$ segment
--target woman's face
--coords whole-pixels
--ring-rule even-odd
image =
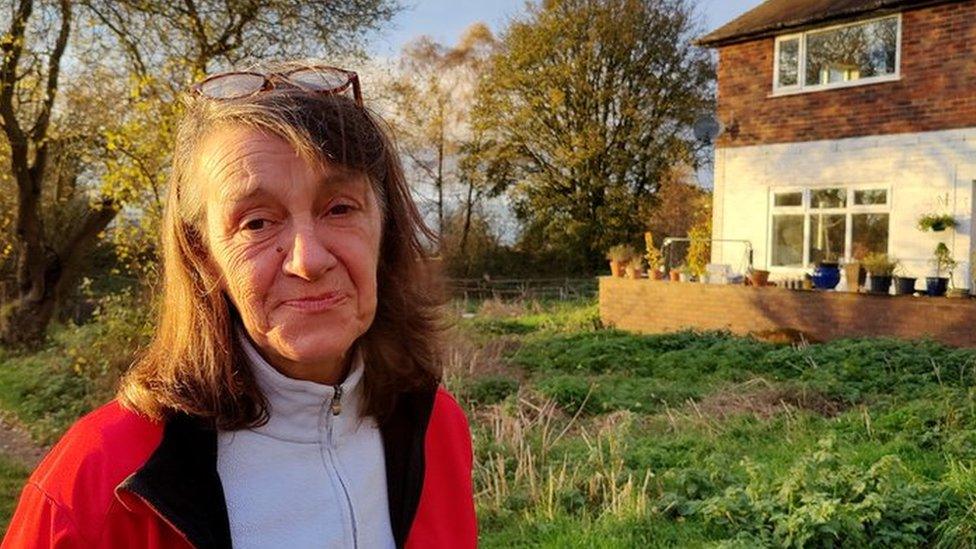
[[[213,133],[201,146],[195,170],[206,204],[207,241],[213,258],[223,278],[223,288],[239,311],[248,334],[271,364],[290,377],[335,384],[342,374],[347,352],[373,321],[377,300],[376,277],[381,231],[381,213],[367,176],[330,164],[320,168],[303,160],[284,139],[245,127],[229,127]]]

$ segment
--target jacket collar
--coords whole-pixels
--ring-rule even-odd
[[[241,326],[235,322],[239,342],[258,387],[268,401],[269,411],[268,422],[250,430],[279,439],[300,442],[311,442],[324,441],[328,431],[330,440],[341,441],[357,432],[363,419],[359,417],[362,401],[364,364],[359,345],[354,345],[351,351],[349,372],[341,382],[333,385],[288,377],[279,371],[264,358]]]
[[[117,491],[126,491],[137,496],[198,549],[223,549],[231,547],[230,530],[223,490],[216,466],[217,438],[215,430],[188,416],[176,415],[166,422],[161,442],[143,466],[128,477],[117,487]],[[436,394],[436,387],[427,391],[399,394],[391,415],[380,427],[384,446],[391,525],[397,547],[404,547],[419,504],[425,469],[425,437]]]

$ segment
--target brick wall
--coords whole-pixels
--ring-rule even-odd
[[[622,329],[646,333],[663,333],[688,329],[725,330],[742,335],[799,331],[814,342],[856,336],[888,336],[906,339],[930,338],[953,346],[976,347],[976,300],[898,296],[882,296],[836,292],[791,291],[786,289],[688,283],[601,277],[599,281],[599,305],[601,320]]]
[[[718,87],[719,91],[718,111],[720,120],[726,125],[733,119],[738,122],[738,135],[734,137],[727,133],[719,139],[719,147],[820,140],[870,135],[931,131],[976,126],[976,38],[976,0],[905,11],[902,17],[901,79],[897,81],[791,95],[771,97],[773,73],[774,37],[724,46],[719,49]]]

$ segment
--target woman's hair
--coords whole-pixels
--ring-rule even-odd
[[[206,244],[206,209],[199,181],[195,180],[195,163],[201,144],[211,133],[233,125],[254,128],[281,137],[309,162],[331,162],[365,174],[374,188],[383,218],[377,277],[377,306],[373,324],[356,342],[364,354],[365,415],[384,420],[400,392],[435,388],[440,378],[440,343],[444,328],[442,312],[443,293],[423,247],[422,238],[437,241],[412,200],[393,141],[381,119],[345,97],[283,86],[240,99],[219,100],[189,95],[185,98],[186,110],[179,127],[162,229],[163,269],[161,304],[154,338],[123,379],[118,393],[122,404],[152,418],[164,419],[176,411],[201,418],[224,430],[256,426],[267,419],[267,402],[256,384],[234,332],[233,322],[239,322],[239,314],[220,287],[220,276]]]

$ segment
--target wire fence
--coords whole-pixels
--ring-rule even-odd
[[[452,297],[468,300],[498,299],[503,300],[541,299],[554,300],[572,300],[595,297],[598,290],[598,283],[595,277],[589,278],[557,278],[535,279],[448,279],[448,287]]]

